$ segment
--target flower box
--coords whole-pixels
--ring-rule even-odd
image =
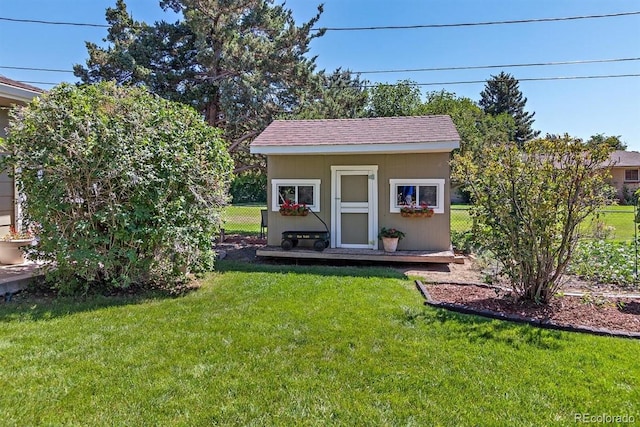
[[[280,209],[280,214],[283,216],[307,216],[308,214],[308,209],[304,210],[292,210]]]
[[[402,207],[400,211],[401,217],[432,217],[434,214],[434,209],[424,206],[422,207]]]

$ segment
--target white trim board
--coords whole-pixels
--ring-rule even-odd
[[[460,146],[459,141],[444,141],[442,142],[406,143],[396,144],[392,143],[378,144],[356,144],[314,145],[287,145],[251,146],[249,151],[253,154],[278,155],[299,155],[322,154],[371,154],[432,153],[450,152]]]

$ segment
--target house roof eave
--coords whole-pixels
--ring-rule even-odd
[[[30,102],[34,98],[42,94],[42,93],[2,83],[0,83],[0,97],[9,99],[14,101],[26,103]]]
[[[419,153],[435,153],[450,152],[460,147],[460,141],[441,141],[439,142],[407,143],[373,144],[339,144],[327,145],[323,144],[313,145],[306,144],[294,145],[251,145],[250,150],[251,154],[276,155],[320,155],[343,154],[386,154]]]

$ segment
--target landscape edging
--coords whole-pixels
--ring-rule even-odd
[[[429,293],[423,283],[419,280],[415,280],[417,288],[425,299],[424,304],[432,307],[441,308],[458,313],[476,315],[488,318],[528,324],[540,328],[583,333],[587,333],[595,335],[620,337],[625,338],[640,339],[640,333],[607,329],[603,328],[594,328],[582,325],[578,326],[573,326],[558,324],[550,320],[541,320],[515,315],[500,313],[489,310],[471,308],[462,304],[451,303],[434,300]]]

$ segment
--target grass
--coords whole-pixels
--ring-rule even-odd
[[[263,205],[233,205],[227,207],[223,215],[225,233],[230,234],[257,235],[260,231],[261,215],[260,210],[267,208]]]
[[[634,240],[634,229],[635,225],[633,212],[634,212],[633,206],[608,206],[600,212],[599,220],[607,227],[611,227],[612,229],[610,236],[607,236],[607,240],[624,241]]]
[[[260,210],[266,207],[262,205],[234,205],[226,208],[224,215],[225,224],[224,226],[226,234],[258,235],[260,231]],[[600,213],[599,219],[604,227],[610,227],[606,240],[625,241],[634,240],[633,206],[609,206]],[[471,221],[468,205],[451,205],[451,232],[459,232],[471,229]],[[583,231],[588,234],[592,234],[594,228],[591,217],[584,222]]]
[[[470,205],[452,205],[451,208],[451,220],[450,218],[451,230],[453,232],[463,232],[471,228],[471,219],[469,213]]]
[[[208,276],[199,290],[181,298],[148,297],[90,298],[80,302],[63,299],[18,301],[0,305],[0,349],[3,388],[0,398],[0,417],[4,425],[249,425],[574,425],[575,413],[640,416],[640,366],[637,362],[640,341],[552,331],[425,308],[411,281],[390,269],[272,266],[220,262],[219,272]]]

